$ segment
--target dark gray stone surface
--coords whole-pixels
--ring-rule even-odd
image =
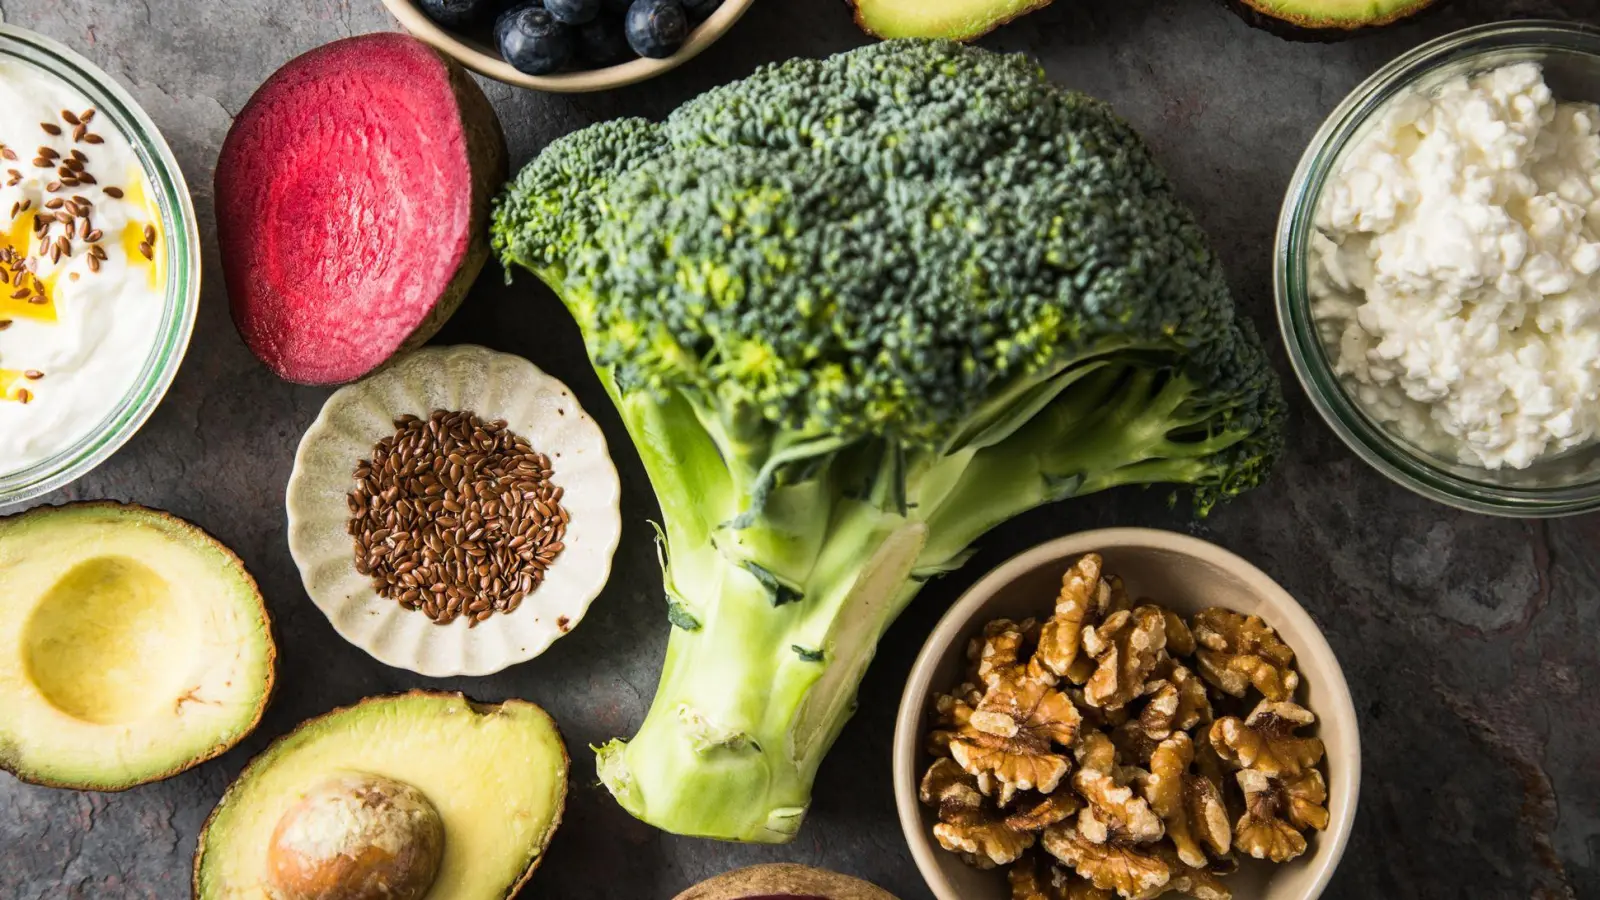
[[[625,816],[596,785],[588,745],[632,730],[648,705],[667,631],[645,519],[655,507],[647,483],[581,352],[578,336],[553,297],[527,279],[508,290],[492,268],[439,340],[478,342],[525,355],[573,386],[606,428],[624,478],[626,531],[611,584],[581,628],[541,658],[491,678],[431,681],[379,664],[340,640],[304,595],[284,542],[282,492],[297,441],[328,392],[284,385],[256,363],[233,332],[212,246],[197,336],[175,387],[147,427],[113,460],[51,500],[112,497],[170,509],[201,524],[238,550],[260,579],[278,626],[282,686],[258,732],[232,753],[173,780],[110,796],[32,788],[0,775],[0,900],[185,897],[196,832],[225,786],[253,753],[303,719],[372,694],[424,685],[465,691],[487,701],[515,695],[543,703],[563,725],[576,763],[567,820],[525,897],[665,899],[692,882],[740,864],[791,859],[867,876],[909,900],[929,897],[906,853],[893,811],[888,759],[893,713],[906,670],[940,610],[980,573],[1018,549],[1063,532],[1136,523],[1191,531],[1242,553],[1278,579],[1312,611],[1342,660],[1361,715],[1365,772],[1358,826],[1329,898],[1548,898],[1600,896],[1600,711],[1591,692],[1600,688],[1600,518],[1523,523],[1458,513],[1411,496],[1361,465],[1323,426],[1289,383],[1295,408],[1290,456],[1269,486],[1196,526],[1173,516],[1153,494],[1121,492],[1038,512],[999,529],[967,569],[930,587],[888,635],[862,689],[861,708],[821,772],[811,819],[792,847],[740,847],[665,836]],[[1270,245],[1281,192],[1307,139],[1330,108],[1367,73],[1413,44],[1461,25],[1513,13],[1596,18],[1596,2],[1464,0],[1420,23],[1337,45],[1292,44],[1250,28],[1209,0],[1066,0],[991,37],[988,45],[1037,54],[1058,81],[1107,98],[1148,135],[1224,256],[1241,304],[1271,336]],[[393,27],[377,0],[0,0],[4,20],[66,41],[126,83],[168,135],[189,178],[208,234],[213,160],[231,119],[260,81],[293,55],[340,36]],[[518,164],[572,128],[622,114],[658,115],[700,91],[786,56],[824,54],[863,42],[838,0],[762,0],[731,37],[683,70],[649,84],[601,96],[552,97],[489,85]]]

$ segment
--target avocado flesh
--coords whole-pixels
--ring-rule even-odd
[[[172,775],[227,750],[255,727],[271,691],[275,653],[268,618],[256,585],[237,557],[199,528],[159,511],[108,502],[39,508],[0,520],[0,765],[23,780],[50,786],[117,791]]]
[[[1007,22],[1048,5],[1053,0],[854,0],[857,23],[869,33],[883,39],[904,38],[941,38],[957,40],[969,40],[980,36]]]
[[[357,772],[390,778],[417,787],[439,812],[444,825],[444,851],[437,876],[424,900],[500,900],[512,896],[540,861],[563,811],[569,762],[557,727],[538,705],[514,700],[495,706],[475,704],[456,694],[414,692],[398,696],[373,698],[307,722],[256,757],[223,796],[202,833],[195,861],[194,893],[197,900],[262,900],[271,834],[285,812],[333,773]]]
[[[1245,8],[1258,14],[1298,28],[1317,30],[1350,30],[1389,24],[1416,13],[1432,4],[1435,0],[1238,0]]]

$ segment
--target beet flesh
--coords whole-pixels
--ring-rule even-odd
[[[507,176],[504,138],[492,108],[474,81],[456,64],[414,38],[396,34],[372,34],[334,42],[292,60],[264,83],[234,122],[222,149],[215,176],[215,203],[224,274],[235,324],[250,350],[283,379],[304,384],[336,384],[355,380],[430,337],[454,311],[488,258],[488,220],[492,198]]]

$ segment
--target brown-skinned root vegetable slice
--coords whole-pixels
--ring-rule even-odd
[[[824,870],[796,864],[770,864],[750,867],[729,872],[700,883],[678,895],[674,900],[791,900],[897,900],[893,895],[865,881]]]
[[[977,38],[1013,20],[1049,5],[1053,0],[846,0],[853,6],[857,24],[869,34],[883,39],[906,38],[940,38],[966,41]]]
[[[493,194],[507,178],[505,141],[493,108],[465,70],[419,41],[399,34],[374,34],[334,42],[294,59],[266,81],[235,120],[222,149],[214,178],[218,235],[233,319],[245,343],[270,368],[289,382],[334,385],[355,380],[433,335],[456,309],[488,257],[488,215]]]
[[[1397,23],[1430,9],[1441,8],[1446,0],[1221,0],[1249,24],[1290,40],[1317,42],[1337,41],[1374,29]]]

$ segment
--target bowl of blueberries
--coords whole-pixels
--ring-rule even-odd
[[[382,0],[406,30],[480,74],[508,83],[544,91],[567,92],[597,91],[632,84],[662,74],[693,58],[723,35],[747,10],[754,0]]]

